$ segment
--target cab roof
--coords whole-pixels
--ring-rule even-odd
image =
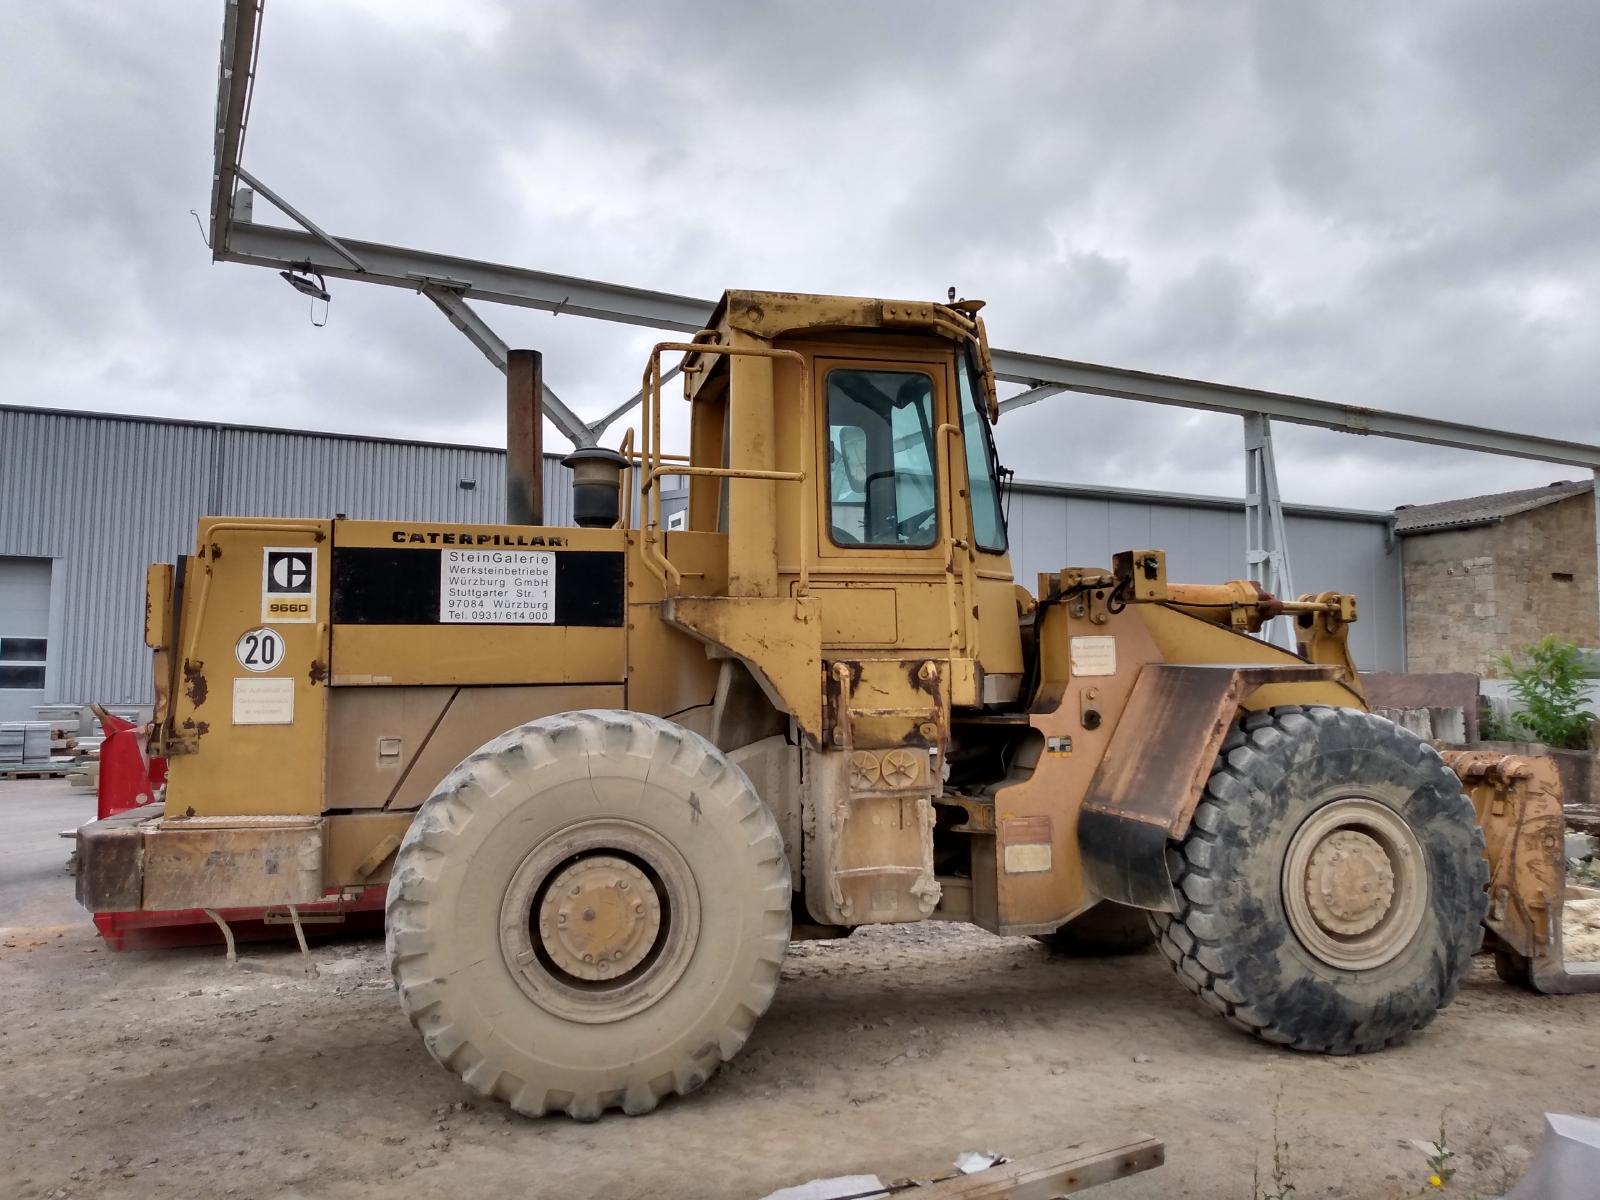
[[[872,298],[741,290],[725,291],[707,326],[724,336],[733,330],[769,341],[796,334],[880,329],[920,332],[964,341],[976,333],[975,313],[983,306],[983,301],[961,301],[954,304]]]

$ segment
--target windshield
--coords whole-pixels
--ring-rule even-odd
[[[977,369],[969,351],[957,365],[963,440],[965,444],[974,538],[979,549],[1000,554],[1007,550],[1007,535],[998,484],[998,466],[988,423],[978,408],[977,396],[982,383],[976,376]]]

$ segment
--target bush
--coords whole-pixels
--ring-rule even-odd
[[[1589,709],[1583,655],[1575,644],[1548,637],[1523,651],[1527,664],[1519,666],[1510,656],[1500,656],[1499,665],[1509,679],[1511,691],[1522,707],[1513,713],[1514,722],[1531,733],[1537,740],[1555,748],[1588,749],[1595,714]]]

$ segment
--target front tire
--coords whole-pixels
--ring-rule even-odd
[[[1391,722],[1361,711],[1319,707],[1283,707],[1247,715],[1229,734],[1182,845],[1169,850],[1169,865],[1179,898],[1178,912],[1150,914],[1160,947],[1186,986],[1230,1022],[1257,1037],[1304,1051],[1340,1054],[1378,1050],[1424,1027],[1453,997],[1481,941],[1487,878],[1482,835],[1457,778],[1432,748]]]
[[[694,1091],[740,1049],[773,996],[790,932],[790,878],[779,829],[743,772],[701,736],[662,719],[624,711],[580,711],[533,721],[486,744],[446,778],[420,810],[397,853],[388,893],[386,948],[402,1005],[433,1057],[481,1096],[498,1098],[528,1116],[558,1111],[591,1121],[612,1106],[634,1115],[652,1110],[664,1095]]]

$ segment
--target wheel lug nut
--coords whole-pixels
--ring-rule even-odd
[[[584,963],[593,963],[593,954],[585,954],[582,956]]]
[[[570,890],[570,895],[577,896],[581,894],[581,885],[574,884]]]
[[[619,880],[616,885],[618,889],[624,891],[628,890],[629,885],[627,880]]]

